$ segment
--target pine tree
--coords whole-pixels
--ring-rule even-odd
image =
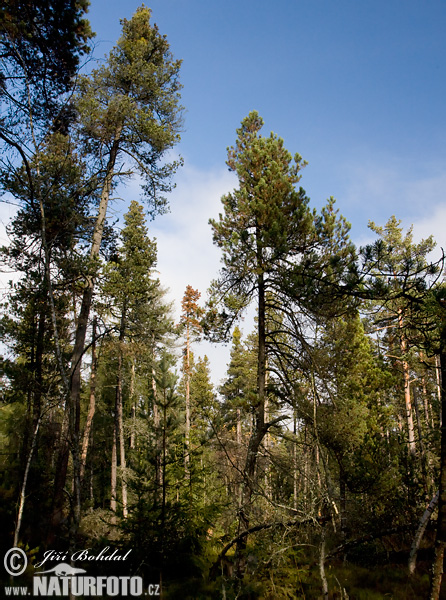
[[[378,234],[383,246],[389,249],[380,258],[375,269],[376,274],[387,277],[390,286],[389,295],[398,295],[402,290],[399,278],[402,271],[408,269],[407,276],[412,277],[427,267],[427,256],[433,249],[435,245],[432,236],[416,244],[413,241],[412,227],[403,237],[401,223],[393,215],[384,227],[377,226],[374,222],[369,222],[370,229]],[[395,331],[390,337],[394,339],[396,347],[391,348],[393,354],[398,352],[404,387],[405,418],[407,430],[407,440],[408,452],[412,455],[416,455],[416,447],[413,402],[410,387],[411,376],[409,363],[410,359],[409,355],[410,349],[406,323],[408,316],[406,308],[407,304],[404,298],[387,301],[375,318],[375,322],[381,326],[387,328],[388,332]]]
[[[216,220],[211,220],[214,242],[222,249],[224,266],[218,279],[212,285],[208,324],[227,332],[231,324],[252,301],[257,302],[257,396],[254,405],[254,423],[249,442],[244,472],[244,487],[240,517],[240,524],[248,531],[251,519],[249,513],[253,491],[256,486],[256,467],[260,446],[269,428],[284,417],[280,416],[267,423],[265,419],[265,405],[267,397],[267,354],[273,346],[268,339],[267,313],[269,309],[281,311],[295,324],[293,305],[305,306],[311,312],[319,305],[328,306],[327,299],[323,300],[322,285],[336,285],[339,279],[348,275],[353,249],[348,240],[348,226],[342,218],[338,218],[331,200],[319,216],[309,208],[309,201],[303,189],[295,187],[300,179],[300,171],[305,163],[298,154],[293,158],[285,148],[282,140],[273,134],[266,138],[259,134],[264,122],[256,112],[251,112],[237,131],[238,136],[235,147],[229,148],[227,165],[237,174],[240,187],[222,198],[224,213]],[[246,544],[246,536],[238,544],[239,558]],[[238,571],[240,575],[244,567],[240,559]],[[282,336],[282,331],[275,330],[276,334]],[[274,299],[272,306],[269,297]],[[300,335],[300,324],[297,328]]]
[[[181,62],[173,60],[166,37],[160,35],[156,26],[150,25],[150,10],[141,6],[130,21],[122,20],[123,34],[104,65],[93,71],[90,76],[81,78],[75,103],[79,116],[79,125],[85,148],[95,165],[101,194],[89,253],[91,269],[86,277],[76,329],[71,364],[69,403],[69,428],[75,475],[76,507],[80,506],[79,458],[81,368],[95,282],[95,272],[107,217],[107,209],[111,191],[116,183],[123,175],[115,166],[122,155],[131,163],[130,174],[136,170],[142,178],[144,195],[152,205],[152,214],[159,212],[165,205],[162,194],[170,189],[169,181],[179,163],[168,164],[163,161],[163,156],[179,139],[178,132],[181,124],[178,74]],[[60,507],[68,457],[64,449],[60,467],[60,478],[55,491],[55,504]],[[76,509],[73,530],[77,529],[80,511]]]
[[[191,285],[187,285],[182,301],[182,313],[180,319],[180,323],[185,333],[185,343],[183,361],[183,369],[185,385],[185,471],[187,477],[189,468],[190,456],[190,435],[191,417],[190,394],[191,368],[191,342],[198,337],[201,332],[200,318],[203,311],[197,303],[201,295],[198,291],[193,289]]]

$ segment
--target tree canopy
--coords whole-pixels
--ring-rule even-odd
[[[377,242],[357,250],[350,238],[350,228],[331,197],[318,211],[300,184],[306,163],[299,154],[291,154],[277,134],[262,135],[263,120],[255,110],[242,120],[225,164],[236,177],[235,188],[222,196],[220,217],[209,221],[214,242],[221,252],[222,269],[213,277],[207,294],[193,286],[194,264],[183,297],[168,302],[151,220],[166,212],[174,175],[183,162],[173,151],[183,129],[180,65],[145,5],[121,23],[123,33],[104,61],[87,73],[81,69],[92,35],[85,17],[89,2],[81,0],[5,1],[0,9],[1,99],[0,135],[4,152],[0,160],[2,198],[19,206],[8,227],[10,243],[0,249],[0,260],[17,275],[1,307],[0,329],[5,355],[1,359],[0,438],[3,443],[0,516],[7,529],[1,543],[5,554],[11,546],[23,548],[31,564],[55,549],[68,559],[80,548],[96,555],[111,548],[129,557],[124,561],[96,563],[87,577],[135,577],[165,598],[357,598],[390,596],[407,600],[441,596],[446,527],[446,393],[446,295],[442,260],[432,262],[433,237],[417,242],[394,215],[384,224],[369,223]],[[210,359],[200,355],[202,337],[215,343],[232,341],[225,378],[215,386]],[[130,183],[121,200],[109,209],[119,186]],[[26,588],[34,577],[32,567],[17,580]],[[249,311],[254,315],[252,328],[243,319]],[[7,594],[19,589],[4,581]]]

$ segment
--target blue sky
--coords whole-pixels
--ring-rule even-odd
[[[186,162],[176,179],[178,185],[170,200],[171,214],[156,219],[149,229],[158,239],[160,280],[171,289],[170,297],[178,307],[187,283],[199,289],[203,295],[219,267],[220,252],[213,246],[208,218],[218,216],[221,196],[237,184],[225,165],[227,147],[234,143],[239,122],[254,108],[265,120],[265,135],[272,131],[283,137],[290,152],[299,152],[308,162],[301,183],[318,209],[333,195],[342,214],[352,223],[351,238],[358,244],[374,239],[367,227],[369,218],[383,225],[393,213],[408,227],[413,223],[416,238],[433,234],[440,246],[446,246],[446,2],[442,1],[360,0],[277,0],[273,3],[260,0],[228,0],[224,3],[200,0],[154,0],[148,4],[161,33],[167,36],[174,56],[183,60],[181,75],[185,113],[185,129],[178,150]],[[130,18],[140,3],[133,0],[92,0],[89,16],[97,40],[96,56],[103,56],[120,35],[120,18]],[[223,378],[229,350],[203,345],[196,353],[207,353],[211,360],[214,382]],[[245,334],[251,327],[251,319],[246,319]],[[137,189],[127,189],[129,196]]]
[[[357,245],[374,239],[367,228],[369,218],[383,225],[393,213],[408,227],[413,223],[416,238],[433,234],[440,246],[446,247],[446,109],[446,2],[442,0],[277,0],[273,2],[243,0],[220,2],[197,0],[151,0],[152,18],[169,40],[174,57],[184,60],[180,77],[184,87],[181,100],[185,108],[185,129],[178,149],[186,164],[176,177],[177,187],[170,199],[171,213],[150,223],[150,233],[158,239],[160,277],[177,307],[188,283],[204,294],[219,267],[219,251],[213,247],[208,219],[218,215],[221,196],[237,184],[225,165],[226,147],[234,143],[239,122],[254,108],[265,120],[265,134],[278,133],[291,153],[299,152],[308,162],[301,182],[316,208],[320,208],[329,196],[335,196],[339,210],[352,224],[351,236]],[[121,35],[120,18],[130,18],[140,3],[136,0],[91,0],[89,15],[92,29],[97,32],[95,57],[102,58]],[[215,382],[223,377],[228,351],[202,347],[210,355]],[[122,194],[127,202],[137,197],[137,187],[131,184]],[[119,214],[127,204],[117,201],[114,208]]]
[[[186,109],[184,138],[179,149],[189,164],[201,169],[218,168],[225,164],[225,148],[233,142],[237,125],[254,108],[264,117],[266,132],[273,130],[284,138],[289,151],[300,153],[310,162],[303,184],[318,205],[329,195],[337,196],[343,212],[362,218],[361,198],[350,198],[359,167],[404,173],[405,180],[432,179],[444,173],[446,153],[446,123],[444,105],[446,82],[446,5],[444,1],[377,1],[279,0],[274,3],[245,0],[220,3],[191,0],[153,0],[150,4],[154,20],[168,39],[175,57],[182,59],[183,103]],[[101,56],[120,35],[119,18],[130,17],[140,3],[136,1],[91,0],[90,19],[98,41],[97,55]],[[420,206],[404,206],[404,198],[395,197],[393,206],[398,214],[402,208],[416,219],[420,213]]]

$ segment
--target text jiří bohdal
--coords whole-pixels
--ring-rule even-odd
[[[120,554],[118,549],[111,550],[109,545],[96,554],[91,553],[91,549],[84,549],[76,551],[70,554],[54,550],[48,550],[44,552],[42,560],[34,565],[36,569],[41,567],[48,561],[52,562],[57,561],[125,561],[128,557],[132,550],[133,549],[128,550],[125,554]]]

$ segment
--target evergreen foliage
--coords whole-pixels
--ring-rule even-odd
[[[223,196],[220,218],[210,221],[215,244],[221,249],[223,267],[212,283],[205,310],[200,305],[200,292],[188,284],[182,299],[180,322],[176,327],[157,269],[157,246],[146,220],[165,210],[172,177],[180,162],[165,157],[177,142],[182,126],[180,67],[144,5],[123,26],[122,36],[103,64],[78,80],[74,77],[91,38],[84,1],[6,2],[0,8],[1,106],[0,136],[5,148],[0,164],[0,182],[5,198],[20,206],[8,229],[10,244],[0,249],[2,264],[18,275],[1,309],[0,332],[6,352],[0,363],[1,517],[7,531],[0,544],[4,552],[13,545],[23,547],[30,558],[52,549],[68,552],[84,547],[99,552],[106,546],[132,552],[125,566],[147,584],[159,582],[163,598],[321,598],[406,598],[440,597],[446,534],[446,428],[439,417],[446,412],[446,296],[441,263],[431,263],[432,237],[417,243],[394,216],[383,226],[369,223],[379,240],[357,252],[349,238],[349,224],[338,213],[332,198],[317,212],[299,181],[306,162],[298,154],[292,156],[277,135],[262,136],[263,119],[254,111],[243,120],[226,162],[239,181],[235,190]],[[214,341],[233,339],[225,380],[214,388],[209,360],[196,354],[198,340],[204,335]],[[145,206],[132,199],[119,226],[109,224],[108,205],[114,188],[137,175]],[[257,309],[254,330],[243,336],[237,322],[251,305]],[[102,563],[94,575],[115,575],[118,567]]]

